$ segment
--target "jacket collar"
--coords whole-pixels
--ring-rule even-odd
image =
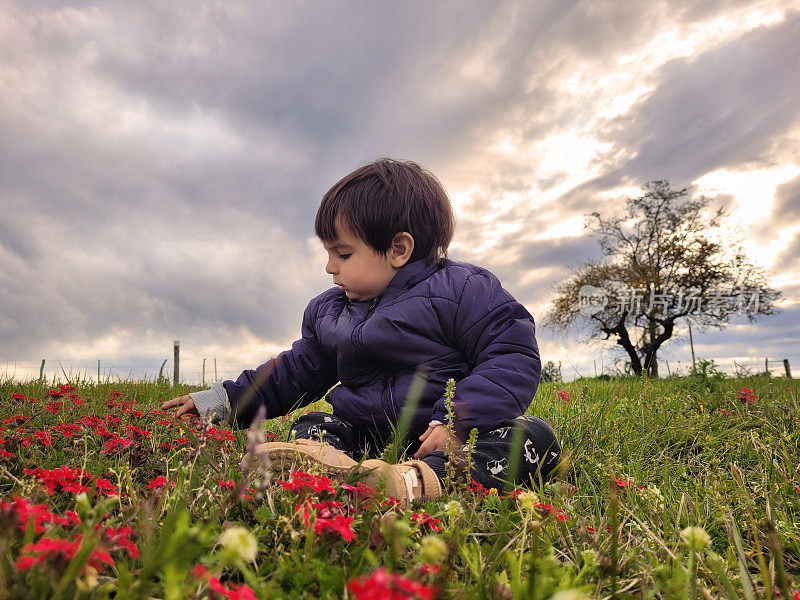
[[[407,264],[400,268],[388,285],[381,296],[382,301],[390,300],[424,280],[440,268],[437,262],[431,263],[424,259],[420,259]]]

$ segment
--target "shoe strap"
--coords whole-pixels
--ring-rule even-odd
[[[431,467],[423,461],[419,460],[412,460],[401,463],[397,466],[406,466],[414,468],[422,478],[421,494],[414,494],[414,497],[425,500],[438,498],[442,493],[441,485],[437,476]]]

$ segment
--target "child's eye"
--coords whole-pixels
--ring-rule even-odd
[[[339,259],[345,260],[351,257],[352,253],[342,254],[341,253],[338,255]]]

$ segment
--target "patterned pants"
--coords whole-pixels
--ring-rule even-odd
[[[526,415],[504,422],[500,427],[478,437],[475,445],[471,478],[487,488],[495,487],[499,489],[542,482],[547,478],[559,462],[561,449],[550,425],[541,418]],[[289,438],[321,440],[346,453],[356,460],[360,460],[365,454],[370,457],[378,456],[383,446],[381,442],[367,436],[333,414],[322,412],[310,412],[297,419],[291,426]],[[444,451],[433,451],[422,458],[443,481],[447,459]],[[516,458],[516,474],[508,473],[515,462],[510,454],[516,437],[519,452]]]

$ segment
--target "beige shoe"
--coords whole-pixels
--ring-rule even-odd
[[[400,503],[401,508],[406,508],[415,500],[425,501],[439,498],[443,493],[440,481],[432,468],[421,460],[411,460],[393,465],[379,460],[365,460],[358,471],[367,473],[361,480],[364,484],[374,489],[379,489],[381,480],[386,481],[385,496],[397,499]]]
[[[385,481],[385,495],[399,501],[402,508],[408,507],[413,500],[431,500],[442,496],[442,489],[438,478],[432,468],[422,461],[416,460],[407,461],[394,465],[378,460],[366,460],[360,465],[346,454],[330,445],[307,439],[299,439],[294,442],[269,442],[258,445],[254,453],[262,458],[271,472],[280,473],[301,469],[304,463],[320,466],[322,474],[332,479],[343,481],[351,475],[355,467],[358,467],[359,480],[374,490],[380,489],[381,480]],[[257,461],[258,456],[252,456],[250,460]]]
[[[263,443],[257,446],[254,453],[264,458],[268,469],[276,473],[287,472],[294,470],[301,470],[302,464],[322,465],[323,475],[334,478],[341,479],[346,478],[358,463],[343,452],[330,445],[307,439],[298,439],[293,442],[271,442]]]

